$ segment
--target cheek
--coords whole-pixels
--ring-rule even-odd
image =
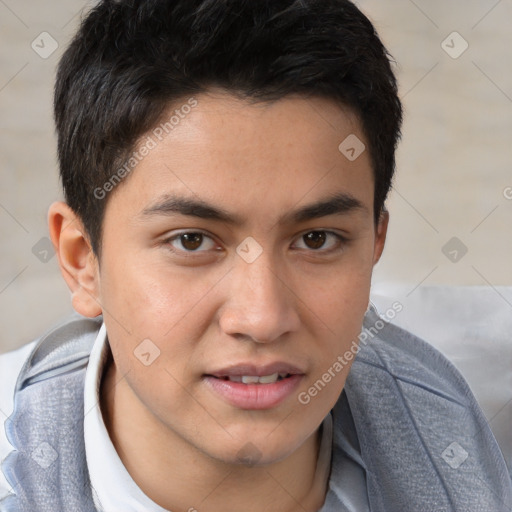
[[[203,323],[209,314],[205,298],[215,283],[215,276],[191,277],[189,272],[170,271],[169,266],[125,260],[107,267],[105,273],[106,278],[102,279],[101,300],[106,314],[111,316],[135,337],[142,339],[149,337],[157,342],[176,336],[171,332]],[[195,322],[189,322],[192,315]],[[201,316],[197,313],[201,309]]]
[[[357,263],[352,265],[348,264],[334,272],[331,279],[322,285],[311,286],[312,293],[309,299],[309,304],[315,315],[314,321],[319,327],[316,333],[317,345],[317,363],[307,386],[310,386],[319,379],[328,383],[322,391],[320,402],[329,403],[335,401],[343,386],[358,348],[361,329],[365,313],[368,307],[371,281],[371,265],[364,266]]]
[[[312,279],[309,283],[308,302],[313,311],[318,312],[318,316],[336,334],[345,337],[346,328],[352,326],[357,329],[361,324],[365,312],[368,306],[371,282],[371,264],[369,259],[364,265],[356,261],[354,265],[349,262],[343,264],[330,270],[328,278],[324,277],[318,280]]]
[[[174,403],[173,410],[179,410],[190,405],[190,396],[182,390],[191,386],[197,376],[190,371],[201,350],[201,340],[213,319],[216,305],[211,302],[214,293],[208,294],[218,279],[190,277],[157,265],[134,264],[110,268],[109,279],[103,288],[106,306],[104,316],[115,361],[119,370],[143,403],[152,410],[165,412],[169,403]],[[159,390],[158,395],[154,393],[155,388]]]

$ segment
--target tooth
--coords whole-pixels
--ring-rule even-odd
[[[242,376],[241,381],[245,384],[254,384],[259,382],[259,377],[255,376]]]
[[[285,373],[280,374],[276,372],[276,373],[259,377],[257,376],[229,376],[228,379],[229,381],[247,384],[266,384],[278,382],[279,378],[284,378],[289,374]]]
[[[273,373],[275,374],[260,377],[259,380],[260,383],[263,384],[273,383],[277,381],[279,374],[277,373]]]

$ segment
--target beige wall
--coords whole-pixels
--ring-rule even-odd
[[[391,222],[387,249],[375,272],[374,281],[379,284],[402,283],[414,289],[422,284],[512,285],[512,187],[512,155],[512,2],[508,0],[428,0],[363,0],[359,4],[372,19],[390,51],[399,63],[398,74],[406,112],[403,141],[398,154],[398,175],[389,202]],[[51,107],[54,70],[63,48],[76,27],[84,2],[73,0],[38,2],[26,0],[3,0],[0,4],[0,232],[2,236],[0,247],[0,316],[3,328],[0,337],[0,353],[28,341],[71,311],[69,293],[59,273],[55,256],[45,263],[46,212],[50,203],[61,197],[57,173]],[[50,52],[52,43],[42,32],[48,32],[60,47],[50,56],[43,58],[30,47],[33,40],[39,53]],[[450,258],[460,258],[462,244],[467,247],[467,254],[457,262],[450,261],[442,249],[454,236],[460,241],[444,250]],[[445,38],[456,30],[468,44],[467,50],[455,59],[465,43],[459,36]]]

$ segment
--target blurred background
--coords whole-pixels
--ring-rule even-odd
[[[395,60],[405,112],[403,139],[397,155],[397,177],[388,202],[391,218],[387,247],[374,273],[374,289],[380,291],[398,286],[408,296],[429,285],[476,285],[497,290],[512,283],[512,0],[362,0],[356,3],[370,17]],[[62,199],[56,160],[56,143],[51,112],[53,83],[56,65],[81,16],[94,2],[59,0],[40,2],[25,0],[0,0],[0,235],[0,312],[1,318],[0,353],[31,341],[72,311],[69,292],[62,278],[48,238],[46,217],[51,202]]]

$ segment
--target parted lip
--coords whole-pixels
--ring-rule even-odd
[[[270,363],[258,365],[253,363],[241,363],[232,365],[228,367],[213,371],[204,375],[220,378],[235,376],[256,376],[260,377],[274,374],[275,373],[297,375],[301,375],[305,372],[293,364],[278,361]]]

